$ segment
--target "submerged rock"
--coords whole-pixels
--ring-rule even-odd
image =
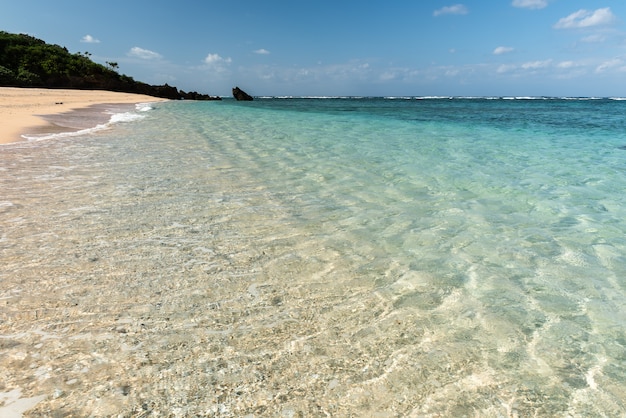
[[[238,101],[252,101],[253,97],[248,94],[244,91],[239,88],[240,87],[236,87],[232,89],[233,97]]]

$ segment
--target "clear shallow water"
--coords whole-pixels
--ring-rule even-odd
[[[353,99],[268,99],[251,102],[171,102],[157,105],[141,119],[89,135],[0,147],[0,256],[3,261],[0,321],[5,387],[49,395],[38,410],[110,415],[120,413],[243,416],[366,416],[620,416],[626,412],[626,175],[626,102],[617,100]]]

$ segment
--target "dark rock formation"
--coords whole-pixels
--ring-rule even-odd
[[[179,91],[181,100],[182,99],[189,100],[221,100],[221,97],[217,96],[212,96],[204,94],[199,93],[194,91],[190,92],[185,92],[181,90],[182,91]]]
[[[233,97],[238,101],[252,101],[253,99],[254,98],[242,90],[238,87],[236,87],[232,89]]]
[[[195,92],[185,92],[167,84],[161,85],[150,85],[143,83],[135,83],[134,88],[131,85],[128,89],[116,88],[118,86],[111,86],[111,90],[131,92],[149,95],[151,96],[175,100],[221,100],[221,97],[217,96],[212,96]]]
[[[165,85],[159,86],[149,86],[152,87],[148,89],[148,91],[152,90],[151,95],[158,97],[174,100],[180,99],[180,94],[177,88],[170,86],[166,83]]]

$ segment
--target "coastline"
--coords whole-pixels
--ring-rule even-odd
[[[146,102],[156,102],[168,100],[150,96],[137,94],[95,90],[50,89],[40,88],[0,87],[0,118],[3,122],[0,131],[0,144],[22,141],[25,134],[45,131],[46,127],[56,128],[54,124],[44,118],[46,116],[60,114],[101,104],[134,104]]]

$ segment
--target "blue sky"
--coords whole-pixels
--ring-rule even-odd
[[[94,62],[118,62],[120,72],[151,84],[167,83],[182,89],[227,96],[235,84],[253,95],[361,95],[578,96],[626,96],[626,1],[622,0],[314,0],[177,0],[117,0],[97,1],[3,0],[0,4],[0,30],[16,33],[25,33],[68,48],[72,52],[91,52]]]

